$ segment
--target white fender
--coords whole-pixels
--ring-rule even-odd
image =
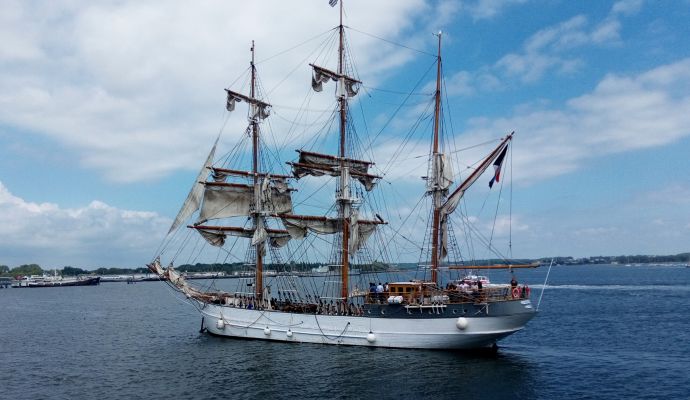
[[[376,335],[371,332],[367,335],[367,341],[370,343],[374,343],[376,340]]]
[[[223,319],[221,318],[217,321],[216,325],[217,329],[221,329],[220,330],[224,329],[225,325],[225,323]]]
[[[264,330],[264,334],[267,336],[269,336],[271,333],[271,331],[269,327],[266,327]]]
[[[469,321],[464,317],[459,317],[456,322],[456,327],[461,330],[465,330],[467,328]]]

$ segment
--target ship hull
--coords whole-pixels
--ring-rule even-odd
[[[536,314],[529,300],[516,300],[497,308],[502,310],[496,315],[492,315],[490,311],[480,316],[435,315],[427,318],[399,317],[382,317],[326,315],[280,312],[272,310],[253,310],[213,304],[205,304],[202,310],[203,326],[207,332],[219,336],[239,338],[304,343],[333,344],[378,347],[426,349],[475,349],[493,346],[499,340],[522,329]]]
[[[100,277],[93,277],[95,278],[90,278],[75,280],[77,279],[71,280],[41,281],[34,282],[30,281],[18,281],[12,288],[36,288],[55,287],[78,286],[92,286],[100,284]]]

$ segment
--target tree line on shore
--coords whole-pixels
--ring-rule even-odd
[[[557,265],[608,264],[637,264],[660,263],[690,263],[690,252],[673,255],[661,255],[601,256],[583,258],[563,257],[554,257],[553,262]],[[92,274],[101,275],[121,275],[142,274],[150,272],[146,267],[134,268],[108,268],[102,267],[91,270],[68,266],[57,269],[62,276],[72,276]],[[176,267],[178,271],[193,273],[200,272],[222,272],[229,274],[246,270],[245,263],[215,263],[209,264],[198,263],[194,264],[183,264]],[[25,264],[12,268],[0,264],[0,276],[17,276],[40,275],[55,270],[51,269],[45,270],[37,264]],[[309,271],[322,265],[318,263],[297,263],[293,262],[288,264],[268,264],[263,267],[267,270],[274,270],[278,272],[287,271]],[[351,265],[351,267],[365,271],[383,271],[393,268],[414,268],[417,263],[402,263],[395,266],[377,261],[371,264],[359,265]],[[535,259],[512,260],[512,264],[538,262],[548,265],[552,259],[548,258]],[[489,264],[502,263],[504,260],[479,260],[476,264],[484,263]]]

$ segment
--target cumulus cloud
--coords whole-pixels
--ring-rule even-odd
[[[622,26],[621,18],[636,14],[642,6],[642,1],[634,0],[623,0],[614,4],[607,16],[597,23],[593,23],[586,15],[580,14],[558,24],[541,29],[526,39],[519,50],[506,54],[491,65],[485,65],[474,71],[458,71],[447,77],[447,95],[452,96],[470,96],[479,93],[504,89],[507,81],[528,84],[536,82],[551,73],[566,75],[575,73],[582,69],[586,61],[570,53],[575,50],[587,46],[607,46],[619,44],[621,40],[620,33]],[[499,10],[499,4],[503,7],[520,1],[506,3],[502,2],[487,1],[477,3],[485,12],[476,15],[494,16],[490,10]]]
[[[88,268],[104,266],[109,267],[128,267],[141,266],[144,261],[148,260],[172,221],[153,212],[118,209],[100,201],[93,201],[84,207],[76,208],[62,208],[52,203],[32,203],[14,195],[0,181],[0,254],[3,258],[0,263],[11,265],[30,262],[34,262],[46,267],[60,267],[66,265]]]
[[[573,171],[590,159],[616,153],[667,145],[690,135],[690,116],[687,112],[690,106],[690,59],[684,59],[674,63],[658,67],[640,74],[631,76],[611,74],[605,77],[592,92],[569,100],[563,108],[545,108],[523,109],[512,117],[494,119],[478,118],[471,121],[469,131],[459,139],[464,144],[479,143],[506,132],[517,131],[516,142],[513,158],[516,181],[538,181]],[[548,157],[549,163],[541,162],[544,156]]]
[[[480,161],[498,144],[497,137],[516,131],[511,156],[511,180],[522,188],[586,167],[592,160],[610,155],[669,145],[690,136],[690,62],[689,58],[633,75],[611,74],[604,77],[591,92],[567,100],[562,107],[552,107],[550,103],[536,102],[517,107],[512,116],[496,118],[479,117],[469,120],[466,130],[449,142],[445,150],[458,182],[469,175]],[[428,175],[428,155],[430,151],[430,125],[419,127],[415,139],[404,141],[399,137],[387,137],[376,142],[377,173],[384,173],[386,180],[402,184],[416,185],[415,198],[419,193],[420,177]],[[689,199],[688,195],[663,193],[659,196],[677,199]],[[489,191],[485,183],[474,186],[471,190]]]
[[[256,40],[258,66],[265,89],[270,93],[276,112],[289,119],[295,111],[279,107],[302,98],[309,88],[310,72],[307,64],[317,56],[313,51],[328,37],[329,31],[337,22],[337,11],[323,3],[306,4],[302,9],[283,1],[236,3],[210,0],[202,5],[181,1],[167,2],[163,8],[157,3],[134,1],[83,3],[63,1],[40,5],[16,0],[4,1],[0,24],[0,38],[4,43],[0,51],[0,125],[47,137],[73,153],[82,166],[99,171],[110,180],[124,182],[153,180],[181,168],[195,169],[224,121],[224,88],[248,68],[250,42]],[[427,4],[424,0],[353,2],[347,8],[346,23],[374,35],[415,43],[417,33],[409,33],[412,24],[435,25],[439,18],[453,17],[454,3]],[[367,71],[365,82],[373,84],[391,69],[414,58],[409,51],[383,46],[370,36],[352,33],[350,42],[360,71]],[[237,112],[227,123],[228,142],[235,142],[244,130],[247,121]],[[260,62],[298,43],[303,45],[268,62]],[[294,68],[292,80],[280,82]]]
[[[524,3],[528,0],[478,0],[474,1],[465,2],[465,9],[474,20],[488,19],[492,18],[501,13],[505,9],[511,6]]]
[[[525,41],[521,52],[511,53],[506,55],[496,62],[494,68],[511,77],[519,77],[523,82],[528,83],[541,79],[547,72],[552,71],[565,74],[574,72],[580,68],[583,61],[575,57],[567,56],[567,51],[583,46],[594,45],[614,44],[620,42],[621,17],[635,14],[641,7],[642,1],[621,1],[614,4],[608,15],[597,24],[591,24],[588,18],[584,15],[577,15],[557,25],[545,28],[537,32]]]

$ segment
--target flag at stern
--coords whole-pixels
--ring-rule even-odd
[[[491,189],[494,183],[495,182],[499,182],[500,180],[500,175],[503,161],[507,152],[508,146],[506,146],[497,158],[493,164],[494,170],[494,175],[490,181],[489,186]]]

